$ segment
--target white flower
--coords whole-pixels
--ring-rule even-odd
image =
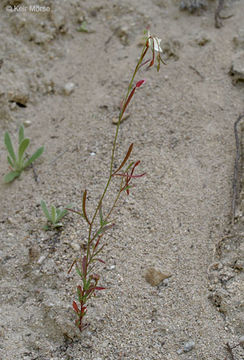
[[[149,31],[148,32],[148,37],[150,37],[149,41],[149,45],[153,50],[153,47],[155,51],[159,52],[163,52],[161,47],[160,46],[161,39],[160,39],[156,37],[151,35]]]

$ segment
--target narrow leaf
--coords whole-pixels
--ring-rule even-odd
[[[20,173],[21,172],[15,171],[11,171],[11,172],[5,175],[4,178],[4,182],[7,183],[12,182],[15,178],[19,177]]]
[[[85,190],[83,194],[83,204],[82,206],[83,210],[83,214],[85,219],[90,226],[90,222],[87,216],[86,211],[86,204],[87,190]]]
[[[101,228],[103,225],[103,218],[102,207],[102,203],[99,208],[99,212],[100,222]]]
[[[83,292],[81,286],[77,286],[77,293],[79,300],[80,304],[82,301]]]
[[[82,261],[82,265],[83,275],[86,276],[87,272],[87,258],[88,257],[84,256]]]
[[[129,157],[132,151],[133,147],[133,142],[129,147],[129,148],[125,157],[118,169],[113,173],[113,175],[117,173],[118,171],[122,169]]]
[[[65,209],[61,209],[63,210],[59,209],[57,210],[58,212],[56,221],[58,222],[60,220],[66,215],[68,211]]]
[[[57,221],[56,207],[53,205],[51,207],[51,216],[52,220],[51,220],[54,225]]]
[[[83,276],[80,270],[76,264],[76,270],[77,274],[81,277]]]
[[[107,288],[103,287],[95,287],[95,290],[105,290]]]
[[[42,200],[41,201],[41,207],[47,219],[51,222],[52,222],[52,218],[51,215],[50,215],[46,205],[46,202]]]
[[[73,301],[73,308],[76,313],[79,313],[79,310],[77,305],[75,301]]]
[[[68,208],[64,208],[68,211],[70,211],[75,213],[83,217],[84,219],[84,215],[80,212],[73,209]]]
[[[94,251],[96,249],[99,244],[100,240],[102,236],[103,235],[99,235],[99,236],[94,247]]]
[[[12,142],[10,136],[8,132],[6,132],[4,138],[5,145],[9,153],[9,154],[13,160],[15,164],[16,160],[16,156],[13,148]]]
[[[9,163],[12,168],[14,168],[14,166],[13,162],[9,156],[7,156],[8,163]]]
[[[104,262],[103,260],[99,258],[95,258],[94,261],[98,261],[104,264],[105,264],[105,260]]]
[[[18,156],[18,161],[21,166],[22,160],[24,153],[29,145],[30,140],[26,138],[27,139],[22,140],[21,144],[19,145]]]
[[[24,128],[22,124],[19,129],[19,146],[24,139]]]
[[[24,168],[28,167],[31,163],[41,156],[44,150],[44,147],[40,147],[25,163],[23,167]]]
[[[75,259],[71,265],[68,271],[68,275],[70,273],[74,265],[75,263],[76,265],[77,260]]]

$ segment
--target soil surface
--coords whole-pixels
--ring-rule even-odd
[[[244,351],[239,342],[244,333],[243,270],[243,232],[243,119],[236,125],[241,151],[237,162],[236,181],[233,185],[236,150],[234,123],[243,112],[244,84],[239,70],[235,71],[232,61],[244,51],[243,21],[244,1],[227,1],[221,14],[230,18],[222,20],[223,27],[216,29],[214,20],[215,2],[211,1],[194,14],[179,9],[180,1],[160,0],[123,0],[17,1],[1,0],[0,20],[0,173],[2,178],[9,171],[3,137],[7,129],[16,143],[19,125],[25,123],[25,133],[31,140],[29,155],[42,145],[46,146],[43,156],[34,163],[36,179],[32,167],[23,172],[20,178],[9,184],[0,183],[0,285],[0,360],[48,360],[155,359],[210,360],[243,359]],[[75,315],[71,305],[76,296],[76,289],[79,279],[75,271],[67,274],[69,267],[84,247],[87,231],[84,221],[77,215],[69,213],[64,219],[62,230],[44,231],[45,219],[39,203],[43,198],[48,205],[65,206],[71,202],[80,211],[84,189],[88,190],[88,214],[92,213],[108,177],[112,143],[116,128],[113,124],[142,48],[143,31],[147,28],[162,40],[163,57],[167,63],[158,73],[155,68],[140,72],[138,80],[146,78],[146,84],[138,90],[129,109],[129,116],[121,125],[116,153],[116,164],[122,160],[130,144],[134,143],[132,160],[141,160],[139,172],[147,172],[146,176],[138,179],[129,196],[124,196],[114,214],[116,225],[104,238],[105,246],[102,257],[107,264],[99,266],[100,285],[107,287],[89,303],[87,319],[89,326],[80,334],[74,325]],[[156,270],[171,276],[156,286],[150,279]],[[113,200],[113,194],[105,199],[104,209]],[[32,9],[32,5],[42,5],[44,10]],[[233,187],[236,194],[233,213]]]

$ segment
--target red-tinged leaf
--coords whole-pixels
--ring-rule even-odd
[[[133,142],[129,147],[129,148],[126,155],[118,169],[112,174],[114,175],[120,170],[121,170],[127,161],[132,151],[133,147]]]
[[[150,59],[146,60],[145,62],[141,63],[142,64],[138,67],[140,68],[147,64],[147,63],[151,61]]]
[[[145,80],[141,80],[136,83],[136,87],[138,88],[145,83]]]
[[[123,107],[120,117],[121,120],[122,118],[124,113],[134,94],[135,92],[136,87],[134,87],[130,93]]]
[[[94,251],[96,249],[99,244],[100,240],[102,236],[103,235],[99,235],[95,245],[94,247]]]
[[[68,271],[68,275],[70,273],[73,267],[77,260],[74,260],[72,264],[71,265],[71,266]]]
[[[88,257],[84,256],[82,262],[83,277],[84,276],[86,276],[87,272],[87,258]]]
[[[84,316],[86,312],[87,307],[85,306],[83,306],[81,310],[81,314]]]
[[[79,310],[77,305],[75,301],[73,301],[73,308],[76,313],[79,313]]]
[[[86,209],[86,202],[87,194],[87,190],[85,190],[83,194],[83,205],[82,203],[83,213],[84,217],[89,225],[90,225],[90,222],[87,216]]]
[[[140,160],[138,160],[134,165],[131,171],[130,177],[131,176],[132,176],[136,167],[140,164]]]
[[[101,260],[103,259],[97,258],[93,260],[96,260],[104,264],[105,264],[105,261]]]
[[[67,208],[65,208],[65,210],[73,212],[83,217],[84,217],[82,213],[73,209]]]
[[[132,178],[139,178],[146,175],[146,173],[141,173],[143,174],[133,175],[129,175],[130,180]]]
[[[95,290],[99,290],[97,291],[101,290],[105,290],[107,288],[103,287],[95,287],[94,291]]]

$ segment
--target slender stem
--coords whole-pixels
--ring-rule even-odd
[[[105,196],[110,183],[112,178],[114,160],[114,156],[115,152],[119,129],[123,115],[125,111],[127,105],[126,102],[128,98],[133,85],[134,79],[146,54],[149,47],[147,43],[143,46],[142,52],[140,58],[136,66],[134,71],[130,82],[128,88],[123,104],[123,106],[121,110],[119,115],[119,119],[116,127],[116,131],[113,143],[111,159],[110,166],[110,174],[107,182],[94,214],[92,218],[91,223],[89,227],[89,241],[91,237],[92,226],[96,217],[103,200]]]

